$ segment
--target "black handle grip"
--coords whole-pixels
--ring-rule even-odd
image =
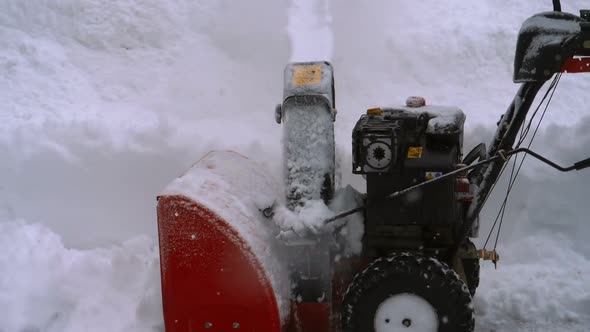
[[[576,163],[575,162],[574,166],[576,170],[581,170],[585,168],[590,167],[590,158],[588,158],[584,160]]]

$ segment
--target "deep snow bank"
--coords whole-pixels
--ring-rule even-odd
[[[154,196],[167,182],[208,150],[229,148],[254,157],[278,149],[278,141],[262,150],[258,142],[267,142],[267,133],[281,133],[271,117],[272,105],[281,100],[281,85],[275,83],[288,59],[289,45],[284,25],[287,10],[271,0],[259,2],[269,14],[269,19],[258,21],[258,8],[225,1],[205,2],[118,1],[7,1],[0,4],[0,102],[3,106],[0,116],[0,151],[7,162],[1,162],[0,215],[44,222],[64,236],[66,243],[84,246],[123,240],[137,233],[155,235]]]
[[[490,263],[482,269],[483,277],[475,299],[475,304],[478,316],[476,320],[478,331],[586,331],[590,325],[590,287],[588,287],[587,277],[590,272],[590,261],[588,257],[580,254],[575,242],[561,235],[550,234],[529,236],[519,243],[512,243],[504,247],[502,261],[497,271]]]
[[[0,306],[2,312],[0,331],[45,331],[49,332],[106,331],[148,331],[160,329],[162,325],[159,283],[159,271],[157,242],[147,237],[136,237],[114,247],[86,250],[66,249],[60,237],[42,225],[27,225],[22,222],[1,222],[0,227]]]
[[[150,330],[160,318],[154,294],[158,286],[155,247],[155,194],[209,149],[230,148],[266,164],[280,177],[280,129],[272,119],[273,105],[280,101],[282,68],[291,56],[287,25],[301,21],[309,39],[316,24],[334,41],[330,48],[303,47],[302,57],[316,57],[311,52],[330,54],[335,67],[338,119],[336,123],[337,159],[341,167],[340,183],[361,186],[363,179],[350,175],[350,133],[360,112],[371,106],[402,103],[408,95],[423,95],[430,103],[457,105],[467,113],[468,147],[482,140],[488,142],[495,123],[518,87],[510,82],[515,33],[524,18],[550,7],[550,2],[452,2],[330,1],[327,6],[298,7],[271,0],[250,3],[230,1],[92,1],[5,0],[0,5],[0,181],[0,312],[10,313],[0,321],[0,331],[97,331]],[[588,173],[562,175],[530,161],[511,199],[501,242],[502,261],[497,271],[486,267],[477,301],[479,331],[584,330],[588,325],[588,256]],[[565,164],[590,156],[587,119],[579,120],[590,112],[584,93],[590,83],[589,76],[568,76],[563,78],[535,147]],[[484,212],[482,236],[496,214],[500,188]],[[568,1],[563,8],[572,11],[588,4],[584,1]],[[315,11],[317,18],[287,16]],[[89,248],[101,246],[107,249],[69,250],[71,246]],[[21,218],[38,225],[11,222]],[[136,234],[147,234],[150,238],[136,238]]]

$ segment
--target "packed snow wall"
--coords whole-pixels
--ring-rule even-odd
[[[290,60],[330,56],[335,69],[338,120],[335,125],[340,184],[350,183],[362,190],[362,179],[350,174],[350,133],[359,115],[368,107],[402,103],[408,95],[423,95],[427,102],[460,106],[467,115],[466,148],[490,139],[494,125],[518,87],[511,82],[513,52],[520,23],[528,16],[550,8],[551,2],[465,1],[437,2],[329,1],[309,6],[266,0],[246,4],[229,1],[78,1],[5,0],[0,5],[0,179],[0,311],[4,313],[0,330],[79,331],[159,330],[162,325],[158,289],[155,198],[162,188],[210,149],[232,149],[268,166],[280,183],[281,128],[274,123],[273,106],[280,101],[283,64]],[[528,160],[510,201],[500,244],[502,259],[498,271],[486,266],[476,301],[479,330],[582,330],[590,324],[588,309],[589,288],[583,277],[590,272],[590,247],[586,240],[590,228],[587,198],[590,178],[583,173],[562,175]],[[563,77],[533,148],[567,165],[590,155],[588,127],[590,111],[583,92],[589,90],[590,77],[581,75]],[[482,236],[493,220],[504,189],[501,185],[482,216]],[[313,26],[321,27],[322,43],[297,46],[315,36]],[[574,12],[588,3],[584,1],[567,1],[563,9]],[[302,30],[308,38],[292,37]]]

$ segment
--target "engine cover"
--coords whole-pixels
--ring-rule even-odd
[[[353,173],[365,175],[367,187],[366,238],[386,241],[390,234],[399,239],[401,235],[411,237],[416,235],[408,234],[399,234],[400,226],[415,225],[443,225],[456,224],[462,220],[461,206],[457,201],[455,191],[456,178],[452,177],[392,199],[386,197],[393,193],[449,172],[455,170],[461,159],[464,116],[463,112],[457,108],[433,106],[407,107],[385,108],[370,112],[359,119],[353,131]],[[411,228],[406,227],[403,232],[411,232]]]

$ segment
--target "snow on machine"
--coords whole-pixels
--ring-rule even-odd
[[[285,68],[283,101],[275,110],[276,121],[284,127],[284,184],[276,184],[261,165],[234,152],[210,152],[183,175],[171,183],[158,199],[158,220],[164,317],[166,332],[195,331],[307,332],[348,331],[352,332],[385,331],[457,332],[474,330],[474,310],[472,298],[478,286],[480,259],[498,261],[496,250],[477,249],[470,239],[478,235],[479,213],[503,170],[513,164],[510,189],[518,172],[516,153],[527,154],[563,172],[590,167],[590,158],[563,168],[528,149],[540,121],[563,72],[590,72],[590,11],[582,11],[580,16],[561,12],[558,1],[554,1],[554,11],[535,15],[524,22],[519,34],[515,58],[514,81],[522,85],[501,119],[489,149],[482,143],[464,156],[463,151],[464,112],[457,108],[430,105],[421,97],[410,97],[404,106],[371,108],[360,117],[352,133],[352,171],[366,178],[366,195],[349,188],[336,188],[334,128],[336,112],[333,70],[328,62],[291,63]],[[543,100],[527,120],[534,98],[547,81],[551,81]]]

